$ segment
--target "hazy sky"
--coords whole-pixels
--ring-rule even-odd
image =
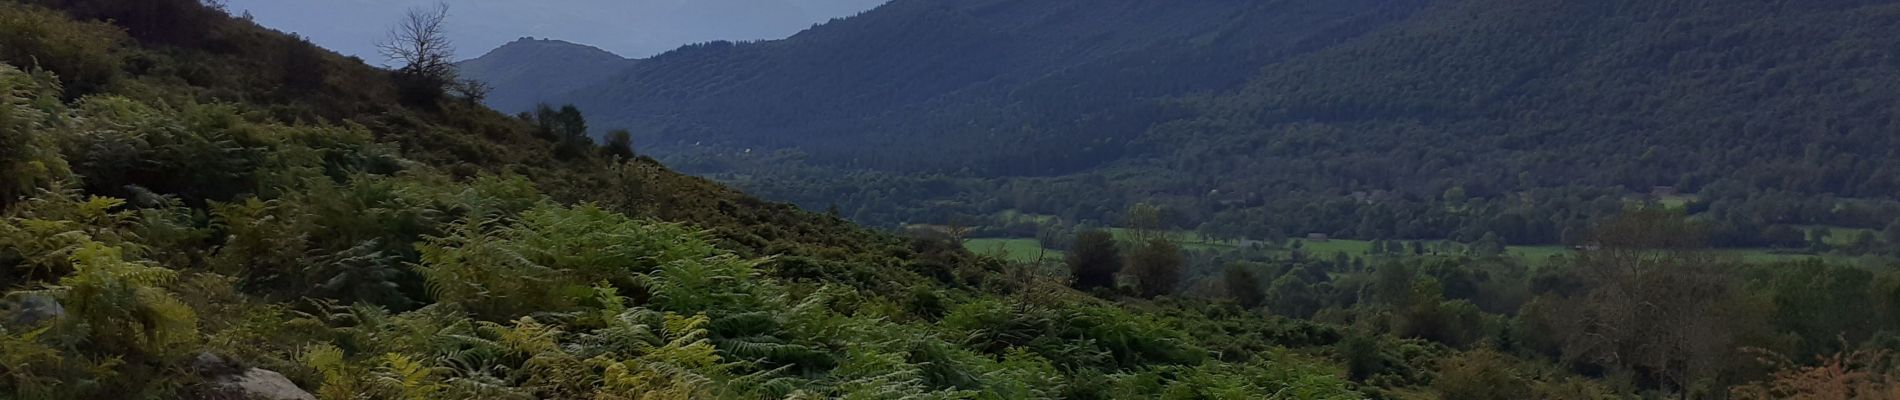
[[[449,26],[459,59],[474,58],[502,44],[524,36],[564,40],[591,45],[629,57],[642,58],[694,42],[783,38],[831,18],[851,15],[883,3],[888,0],[442,0],[451,6]],[[272,28],[302,34],[319,45],[375,63],[382,62],[373,45],[407,8],[433,5],[439,0],[228,0],[228,5],[234,14],[249,11],[259,23]]]

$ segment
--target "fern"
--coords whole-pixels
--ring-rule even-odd
[[[378,374],[379,382],[399,394],[398,398],[405,400],[427,400],[436,399],[445,389],[445,385],[439,382],[436,377],[439,373],[436,368],[428,367],[401,354],[390,353],[383,356],[383,365]]]
[[[42,342],[40,337],[46,334],[50,327],[17,333],[9,332],[5,326],[0,326],[0,383],[0,387],[11,388],[11,398],[28,399],[47,399],[54,398],[64,380],[66,360],[58,350]]]
[[[8,65],[0,65],[0,175],[9,178],[0,183],[0,209],[4,209],[23,197],[38,191],[55,189],[72,178],[70,168],[65,158],[60,154],[56,118],[61,112],[57,102],[45,101],[58,97],[48,92],[57,91],[57,83],[42,77],[36,77]]]
[[[174,355],[183,351],[186,343],[197,339],[195,312],[160,286],[176,278],[176,273],[171,270],[124,260],[119,249],[86,240],[70,257],[75,272],[45,291],[61,299],[71,316],[61,327],[70,332],[82,332],[97,349],[106,353],[151,356]]]
[[[304,365],[321,373],[323,380],[315,394],[322,400],[348,400],[372,398],[375,388],[370,383],[370,377],[368,373],[349,363],[343,350],[328,343],[311,345],[302,349],[298,358]]]

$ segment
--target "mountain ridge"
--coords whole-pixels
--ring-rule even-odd
[[[812,207],[866,209],[864,222],[886,226],[918,221],[979,220],[1010,210],[1065,217],[1066,222],[1112,221],[1131,204],[1155,203],[1180,212],[1174,226],[1273,226],[1248,236],[1317,232],[1356,238],[1476,238],[1499,231],[1512,243],[1547,244],[1601,214],[1560,211],[1559,203],[1617,201],[1666,187],[1696,196],[1734,227],[1853,222],[1859,217],[1770,213],[1753,203],[1785,193],[1863,198],[1884,210],[1900,186],[1892,140],[1876,133],[1897,128],[1881,116],[1900,103],[1886,88],[1900,69],[1877,43],[1894,35],[1868,28],[1895,21],[1892,1],[1833,1],[1737,5],[1619,1],[1599,7],[1563,1],[1459,0],[1138,4],[1103,4],[1096,8],[1004,0],[961,2],[902,0],[777,41],[693,45],[650,60],[561,99],[602,115],[598,127],[630,129],[644,150],[687,170]],[[1522,223],[1447,212],[1439,205],[1453,189],[1532,222]],[[1427,218],[1378,224],[1347,221],[1384,221],[1394,208]],[[1378,204],[1362,204],[1352,193],[1391,193]],[[1323,218],[1301,209],[1320,204],[1338,211]],[[1733,245],[1761,246],[1764,238],[1740,238]],[[1833,161],[1804,154],[1839,153]]]
[[[496,48],[481,56],[456,63],[461,73],[490,85],[493,89],[485,104],[504,112],[528,111],[537,104],[558,101],[560,95],[605,79],[612,74],[637,62],[597,47],[554,39],[538,39],[531,37],[524,37]]]

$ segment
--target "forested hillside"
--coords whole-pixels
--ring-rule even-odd
[[[1171,97],[1238,86],[1266,63],[1287,59],[1365,33],[1410,13],[1420,1],[1245,2],[1204,0],[1164,3],[1119,0],[1105,3],[1036,2],[1013,0],[952,1],[898,0],[858,16],[813,28],[786,40],[746,43],[719,42],[690,46],[654,58],[564,99],[600,116],[601,126],[627,127],[654,150],[699,143],[764,148],[798,147],[824,164],[910,171],[948,171],[966,168],[989,174],[1056,174],[1088,168],[1127,155],[1132,141],[1149,124],[1178,114],[1159,101]]]
[[[1005,211],[1057,216],[1066,224],[1112,224],[1130,204],[1157,203],[1171,211],[1169,225],[1224,237],[1264,239],[1319,233],[1363,239],[1448,239],[1473,242],[1491,233],[1512,244],[1574,244],[1590,221],[1629,201],[1662,200],[1716,222],[1718,246],[1803,248],[1788,232],[1808,225],[1880,230],[1900,219],[1900,171],[1895,171],[1896,58],[1888,47],[1900,6],[1888,1],[1753,2],[1420,0],[1110,3],[903,0],[775,42],[699,44],[648,60],[560,99],[591,113],[601,129],[629,128],[642,152],[772,199],[816,207],[836,206],[852,220],[888,227],[909,223],[993,224],[992,215]]]

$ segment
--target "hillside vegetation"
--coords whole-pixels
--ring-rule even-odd
[[[0,290],[0,399],[256,397],[235,382],[278,374],[319,398],[867,398],[1246,397],[1357,398],[1351,386],[1319,352],[1299,352],[1237,335],[1188,335],[1193,326],[1221,321],[1099,300],[971,256],[953,244],[903,239],[862,230],[840,220],[758,200],[592,145],[577,154],[542,121],[518,121],[450,97],[409,104],[392,71],[376,70],[191,1],[94,1],[0,2],[0,167],[6,178],[0,186]],[[1002,320],[1018,326],[1008,333],[994,330]]]
[[[1364,257],[1331,250],[1331,259],[1260,243],[1212,252],[1183,248],[1160,207],[1130,207],[1122,230],[1076,229],[1060,261],[1017,263],[971,255],[959,242],[971,228],[948,225],[944,238],[903,238],[858,227],[835,215],[762,201],[586,138],[586,118],[573,108],[507,116],[485,108],[430,66],[375,69],[192,0],[42,0],[0,2],[0,312],[0,399],[180,398],[207,399],[1036,399],[1357,399],[1890,398],[1899,379],[1900,275],[1890,265],[1748,264],[1707,249],[1714,224],[1678,209],[1620,207],[1578,233],[1596,247],[1563,255],[1533,268],[1496,255],[1506,244],[1494,237],[1469,245],[1375,242]]]

